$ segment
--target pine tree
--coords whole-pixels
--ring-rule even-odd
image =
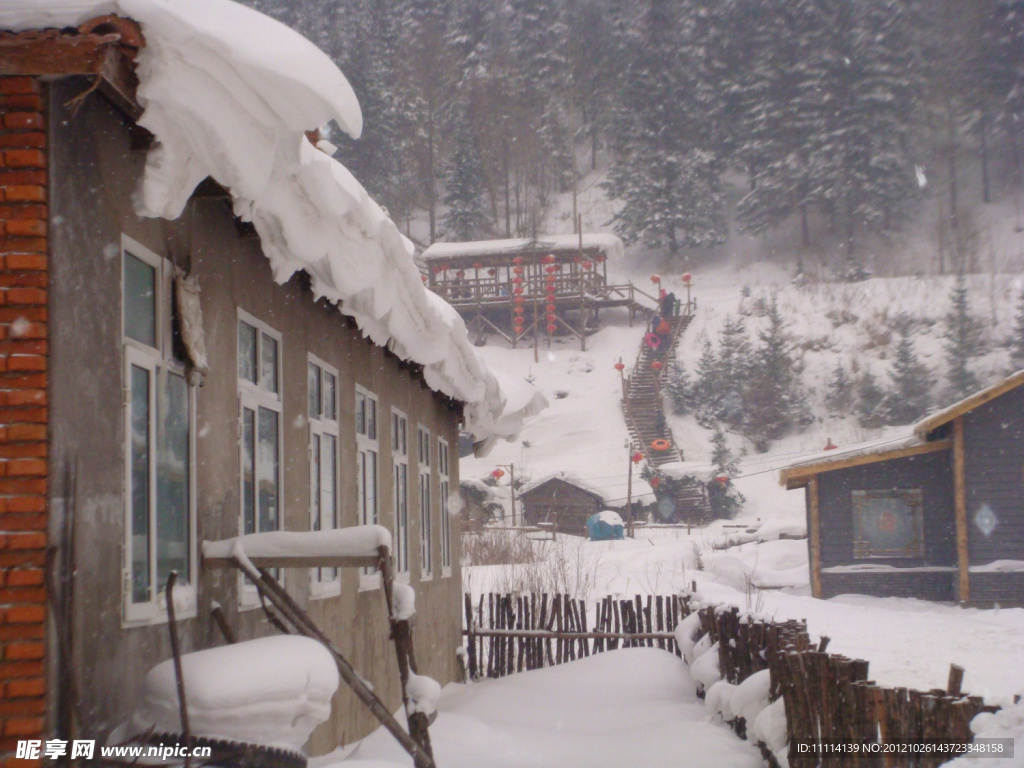
[[[892,385],[883,405],[886,423],[893,425],[903,425],[912,423],[923,417],[927,411],[930,401],[930,382],[926,368],[918,361],[907,326],[903,323],[894,361],[889,373]]]
[[[1024,370],[1024,291],[1022,291],[1019,301],[1018,309],[1015,321],[1015,326],[1010,346],[1010,364],[1011,372]]]
[[[951,403],[960,400],[978,389],[979,385],[978,380],[969,367],[970,360],[984,351],[981,323],[970,312],[965,276],[960,271],[949,297],[950,308],[945,318],[946,331],[943,335],[945,355],[948,371],[946,397]]]
[[[623,43],[623,71],[617,90],[618,100],[614,111],[612,144],[615,154],[604,189],[623,203],[613,218],[614,228],[627,243],[642,242],[649,247],[666,246],[673,257],[681,247],[722,244],[726,234],[725,200],[720,176],[723,171],[718,92],[709,78],[708,44],[709,22],[713,15],[699,0],[647,0]]]
[[[726,436],[720,425],[716,425],[712,438],[712,455],[713,475],[706,485],[709,503],[713,516],[717,518],[732,518],[742,508],[745,498],[731,481],[738,473],[738,463],[728,448]]]
[[[825,405],[830,414],[836,416],[842,416],[849,413],[854,403],[854,387],[841,363],[839,363],[833,372],[826,386]]]
[[[878,385],[874,377],[869,371],[865,371],[858,381],[857,388],[857,404],[856,411],[858,422],[864,428],[876,428],[883,425],[885,414],[884,409],[885,393]]]
[[[724,320],[718,346],[716,379],[718,383],[716,390],[716,404],[717,416],[733,427],[739,426],[743,417],[743,391],[748,373],[751,366],[751,349],[744,323],[742,318],[734,319],[728,315]]]
[[[687,372],[682,361],[677,359],[669,369],[664,388],[670,400],[673,414],[678,416],[690,413],[694,408],[694,392]]]
[[[717,359],[710,341],[705,340],[702,348],[702,352],[697,364],[692,392],[693,406],[698,423],[709,428],[717,421],[717,397],[719,390],[718,368]]]
[[[442,201],[448,208],[442,220],[445,238],[454,241],[470,241],[483,233],[487,220],[485,208],[484,177],[482,159],[468,120],[464,118],[456,123],[455,147],[445,173],[445,190]]]
[[[750,374],[747,376],[744,403],[743,429],[745,434],[752,440],[757,451],[763,452],[791,426],[809,424],[810,417],[805,397],[795,371],[789,343],[785,336],[785,323],[777,302],[777,298],[773,295],[767,309],[768,326],[758,334],[760,345],[754,353]]]

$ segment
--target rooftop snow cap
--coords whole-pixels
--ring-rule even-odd
[[[93,17],[116,12],[140,23],[147,42],[139,57],[137,98],[144,111],[137,122],[156,136],[134,204],[139,215],[175,219],[181,214],[195,187],[208,176],[232,192],[235,214],[254,225],[279,284],[301,269],[309,273],[314,296],[334,302],[373,342],[422,367],[426,383],[434,390],[466,403],[466,428],[485,446],[500,438],[515,439],[525,419],[548,405],[539,391],[509,400],[497,378],[479,359],[458,313],[425,289],[413,260],[413,246],[346,168],[311,145],[304,133],[333,120],[353,138],[361,134],[362,118],[357,100],[346,78],[323,52],[291,29],[255,11],[225,0],[5,0],[0,10],[0,29],[15,30],[78,26]]]

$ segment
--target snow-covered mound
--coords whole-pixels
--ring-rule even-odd
[[[377,344],[421,366],[428,386],[466,403],[467,428],[480,439],[515,437],[524,419],[547,405],[541,394],[517,398],[512,411],[497,378],[482,364],[470,342],[464,323],[450,307],[425,289],[412,257],[412,245],[345,167],[311,144],[304,133],[333,120],[354,138],[361,133],[362,120],[356,97],[344,76],[324,53],[292,30],[257,12],[227,0],[7,0],[0,9],[0,30],[76,26],[101,14],[116,13],[139,21],[147,43],[139,54],[137,98],[144,111],[137,122],[156,136],[135,201],[139,215],[172,219],[179,217],[196,186],[209,176],[231,191],[237,216],[254,224],[277,281],[283,283],[300,269],[309,273],[314,294],[335,303]]]
[[[298,636],[273,636],[182,655],[183,674],[191,733],[195,735],[301,750],[315,727],[328,719],[331,711],[331,699],[339,684],[339,675],[330,652],[316,640]],[[147,733],[181,733],[181,725],[173,660],[167,660],[152,668],[146,676],[140,703],[131,717],[130,729],[135,735]]]

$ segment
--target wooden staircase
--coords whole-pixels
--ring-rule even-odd
[[[675,360],[676,346],[679,338],[692,320],[692,314],[687,313],[667,319],[672,330],[657,352],[643,344],[631,374],[624,382],[623,409],[633,446],[643,453],[650,466],[659,467],[684,459],[682,450],[675,442],[662,409],[662,383]],[[686,520],[707,519],[710,515],[706,493],[700,484],[682,487],[676,498],[676,518]],[[654,450],[651,445],[658,440],[668,441],[670,448],[663,451]],[[651,367],[656,360],[662,363],[660,374]]]

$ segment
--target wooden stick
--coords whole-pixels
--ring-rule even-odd
[[[165,591],[168,622],[179,705],[179,710],[184,742],[186,747],[185,768],[190,768],[191,740],[180,647],[176,624],[176,620],[173,599],[173,591],[177,578],[177,572],[172,570],[169,575]]]
[[[961,688],[965,670],[961,667],[955,664],[951,664],[946,692],[950,696],[958,696],[961,692]]]
[[[211,611],[211,615],[214,621],[225,640],[229,644],[235,644],[237,641],[235,634],[227,622],[225,615],[220,605],[215,605]]]
[[[641,632],[561,631],[510,629],[475,629],[472,634],[482,637],[525,638],[535,638],[549,640],[578,640],[582,639],[591,640],[621,640],[625,641],[670,640],[674,639],[674,634],[666,632]],[[462,633],[467,636],[468,631],[464,629]]]

